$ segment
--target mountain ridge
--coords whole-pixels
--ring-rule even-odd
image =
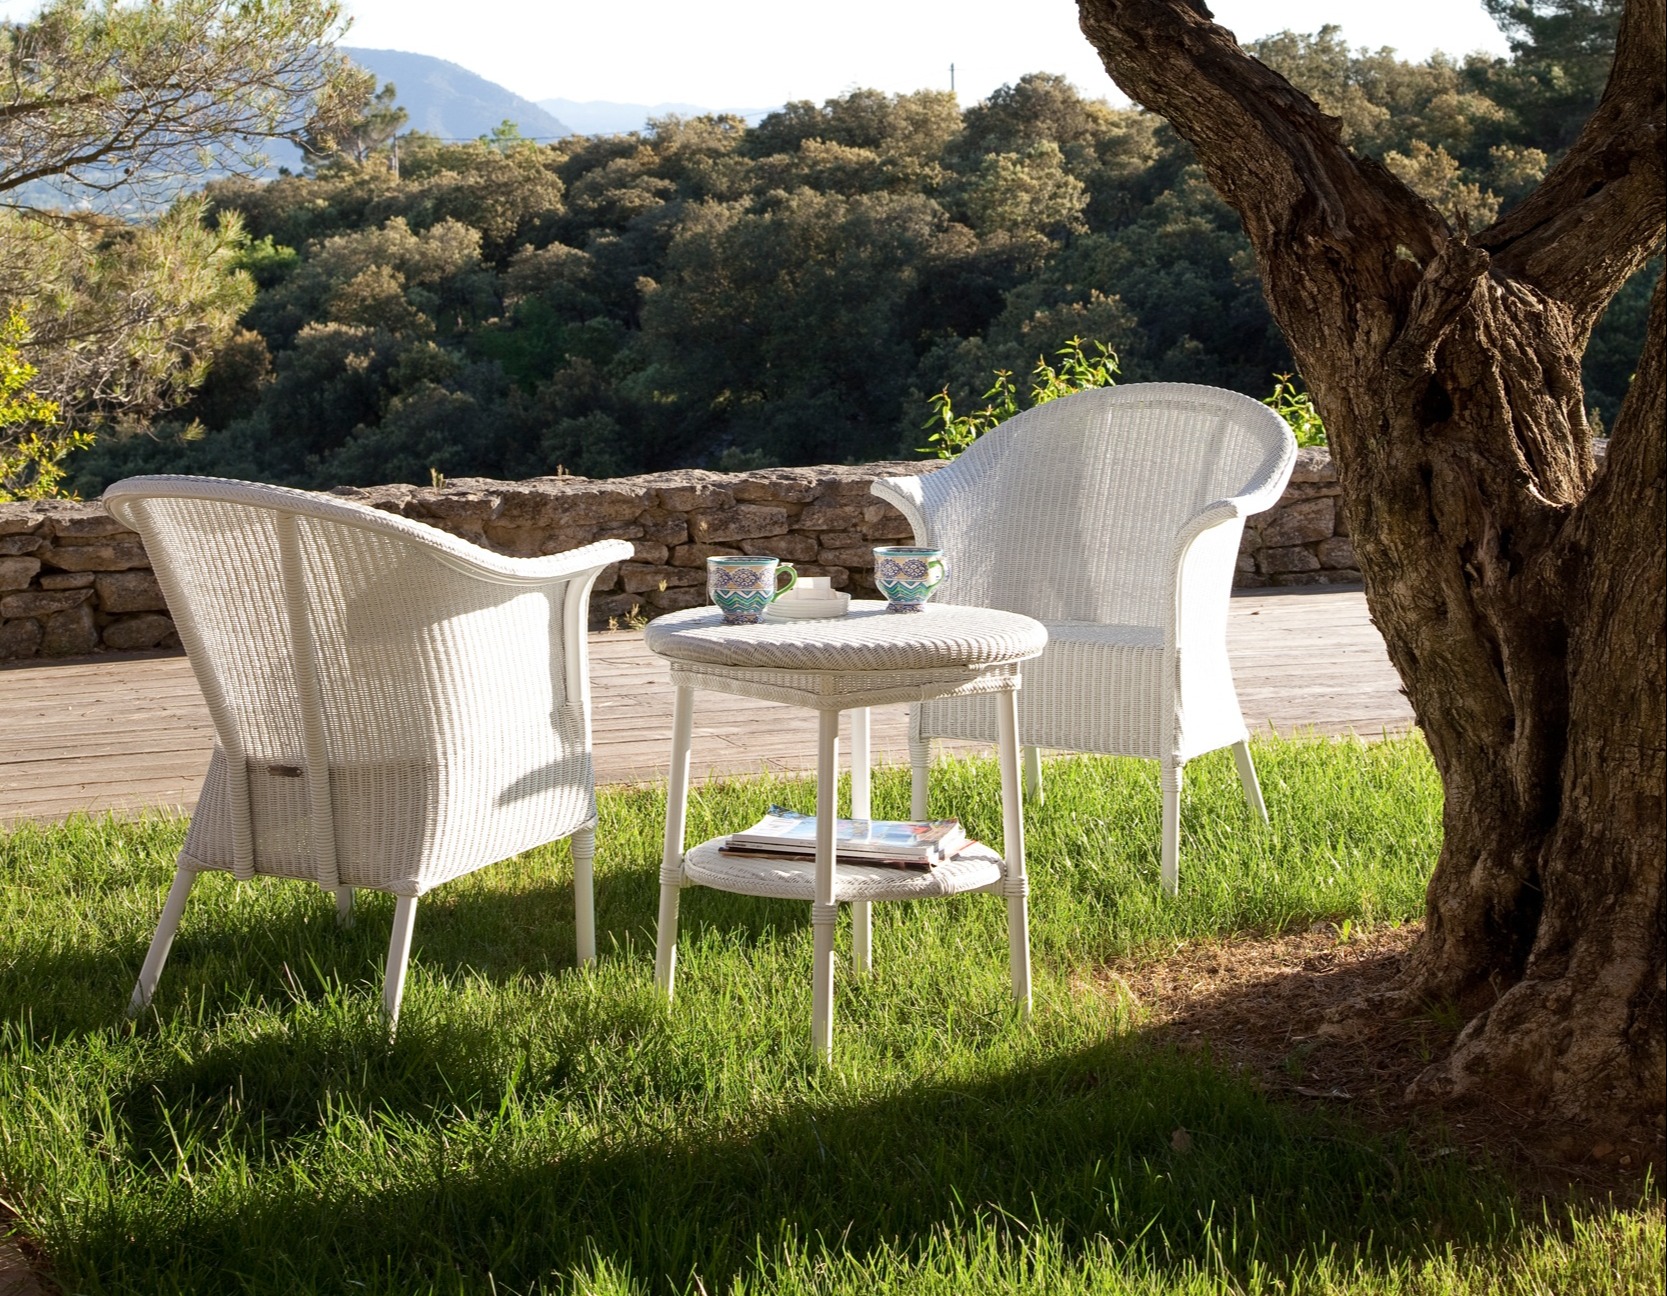
[[[663,102],[652,105],[601,100],[577,101],[564,98],[546,98],[537,101],[537,107],[558,116],[574,133],[591,135],[628,133],[643,130],[651,117],[677,116],[686,118],[721,113],[732,113],[753,122],[775,108],[711,108],[682,102]]]
[[[576,133],[571,126],[539,105],[449,60],[397,50],[341,47],[340,52],[360,67],[374,74],[379,84],[391,81],[397,87],[397,103],[409,114],[406,128],[448,140],[470,140],[490,132],[506,120],[513,121],[526,138],[548,140]]]

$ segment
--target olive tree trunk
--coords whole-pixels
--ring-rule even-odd
[[[1380,165],[1345,148],[1338,125],[1282,77],[1245,54],[1197,0],[1079,0],[1081,26],[1119,86],[1187,137],[1216,188],[1239,213],[1257,256],[1267,298],[1323,415],[1370,604],[1445,785],[1444,844],[1428,889],[1426,931],[1409,959],[1394,1003],[1408,1010],[1439,1001],[1459,1005],[1468,1021],[1451,1055],[1431,1065],[1414,1089],[1436,1097],[1492,1088],[1574,1116],[1661,1110],[1667,1086],[1667,922],[1664,918],[1667,649],[1663,286],[1656,286],[1644,352],[1602,465],[1595,463],[1579,371],[1587,338],[1611,296],[1660,247],[1665,223],[1663,0],[1627,0],[1607,93],[1577,143],[1531,196],[1480,234],[1457,229]]]

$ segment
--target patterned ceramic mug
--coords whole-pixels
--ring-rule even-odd
[[[923,610],[928,599],[947,574],[941,550],[936,548],[905,546],[886,546],[874,548],[876,585],[892,612],[918,612]]]
[[[796,568],[773,557],[738,555],[708,557],[708,598],[721,610],[725,624],[756,624],[762,620],[765,609],[775,598],[793,588],[797,581]],[[777,576],[784,572],[788,578],[785,584],[778,587]]]

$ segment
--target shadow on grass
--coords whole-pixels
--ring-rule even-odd
[[[1425,1255],[1434,1229],[1458,1246],[1498,1241],[1511,1216],[1505,1186],[1460,1164],[1417,1165],[1404,1151],[1329,1119],[1278,1107],[1208,1067],[1132,1039],[1092,1046],[971,1084],[917,1083],[882,1097],[842,1101],[812,1093],[739,1131],[731,1121],[594,1136],[551,1156],[552,1140],[507,1127],[483,1142],[469,1164],[411,1186],[375,1188],[338,1179],[226,1201],[194,1199],[186,1188],[156,1193],[88,1221],[71,1263],[121,1290],[205,1289],[224,1274],[280,1276],[295,1290],[404,1290],[495,1283],[500,1291],[613,1263],[657,1291],[683,1291],[696,1275],[713,1292],[774,1257],[827,1250],[857,1257],[885,1248],[908,1255],[980,1223],[1017,1240],[1038,1227],[1053,1232],[1069,1260],[1106,1241],[1136,1250],[1151,1266],[1288,1274],[1333,1251],[1374,1264]],[[343,1082],[333,1101],[379,1110],[417,1075],[398,1075],[400,1047],[352,1061],[319,1056],[316,1043],[290,1038],[293,1066]],[[269,1059],[248,1048],[217,1058],[215,1083],[253,1083]],[[150,1078],[174,1101],[209,1075],[187,1068]],[[438,1103],[459,1104],[458,1089],[431,1072],[426,1078]],[[484,1116],[501,1100],[483,1091],[466,1102]],[[560,1091],[561,1077],[544,1075],[537,1082]],[[432,1063],[432,1038],[419,1056]]]

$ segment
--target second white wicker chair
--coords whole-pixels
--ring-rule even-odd
[[[1163,806],[1160,876],[1166,891],[1177,890],[1182,768],[1190,758],[1231,745],[1248,804],[1266,819],[1226,650],[1226,614],[1244,518],[1277,502],[1295,465],[1296,444],[1285,422],[1265,406],[1236,392],[1184,384],[1138,384],[1076,394],[1026,411],[979,439],[951,465],[926,475],[877,481],[872,491],[904,512],[919,543],[943,548],[949,572],[934,601],[986,606],[1029,615],[1046,624],[1050,642],[1041,659],[1026,669],[1018,706],[1028,788],[1041,796],[1039,748],[1143,757],[1160,761]],[[985,699],[969,698],[920,703],[912,709],[910,749],[914,776],[913,817],[925,819],[926,766],[934,736],[995,741],[995,714]]]
[[[241,482],[185,477],[140,477],[113,484],[103,495],[111,514],[141,534],[215,726],[210,767],[166,903],[132,996],[130,1012],[149,1003],[198,872],[210,869],[309,880],[334,893],[345,921],[355,887],[397,896],[382,1001],[390,1024],[398,1018],[418,897],[439,884],[546,842],[572,837],[578,956],[588,963],[595,955],[591,870],[595,817],[586,644],[588,594],[602,568],[633,553],[625,541],[606,541],[544,558],[507,558],[411,520],[328,496]]]

